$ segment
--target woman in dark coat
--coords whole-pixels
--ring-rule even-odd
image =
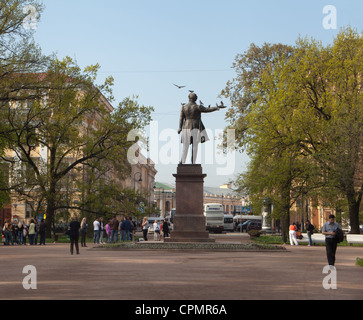
[[[71,222],[69,228],[70,228],[70,232],[69,234],[71,243],[70,245],[70,249],[72,255],[73,253],[73,248],[75,244],[77,254],[79,254],[79,245],[78,247],[79,234],[80,224],[77,217],[75,217],[74,221]]]

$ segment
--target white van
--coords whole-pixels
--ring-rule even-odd
[[[229,214],[225,214],[224,217],[224,229],[225,231],[229,231],[233,232],[234,230],[233,215]]]
[[[209,203],[204,205],[204,215],[206,219],[206,230],[218,233],[221,233],[224,229],[224,215],[223,206],[222,204],[214,203]]]

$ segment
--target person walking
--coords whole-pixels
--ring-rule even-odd
[[[335,222],[335,216],[330,214],[328,222],[325,223],[322,228],[322,234],[325,235],[326,253],[329,266],[333,266],[335,265],[337,245],[336,231],[339,227],[339,223]]]
[[[305,230],[306,228],[309,243],[308,246],[312,246],[312,237],[311,237],[313,233],[313,231],[315,227],[311,224],[309,220],[308,219],[305,223]]]
[[[17,219],[14,219],[12,225],[12,232],[13,242],[18,244],[19,246],[18,235],[18,223]]]
[[[167,237],[169,237],[169,226],[167,221],[165,220],[164,219],[162,230],[163,228],[164,238],[165,239]]]
[[[290,243],[293,247],[294,243],[296,245],[298,245],[296,234],[296,232],[297,228],[295,223],[294,222],[291,226],[290,224],[289,231],[289,235]]]
[[[80,254],[79,249],[78,241],[79,239],[79,231],[80,227],[81,227],[77,217],[75,217],[75,219],[70,223],[69,228],[70,232],[69,235],[71,243],[70,244],[70,251],[73,256],[73,249],[75,245],[77,255],[78,254]]]
[[[160,238],[158,239],[162,240],[164,238],[164,234],[163,227],[164,220],[162,220],[159,226],[160,228]]]
[[[160,233],[160,225],[159,227],[158,223],[156,219],[153,224],[154,236],[154,241],[159,241]]]
[[[40,224],[38,220],[36,218],[34,222],[35,226],[35,234],[34,241],[34,245],[37,245],[38,241],[38,235],[40,230],[39,227],[40,229]]]
[[[11,220],[7,220],[5,224],[4,225],[3,231],[5,232],[5,245],[10,245],[10,241],[12,246],[13,245],[14,245],[12,234],[12,225],[10,221]]]
[[[80,224],[81,240],[81,246],[84,247],[88,247],[86,246],[86,242],[87,228],[88,226],[86,222],[86,218],[84,217],[81,222]]]
[[[136,230],[136,225],[132,219],[131,215],[128,219],[130,224],[130,228],[128,234],[128,240],[132,241],[134,237],[134,234]]]
[[[111,224],[110,219],[105,226],[107,238],[107,243],[110,243],[112,238],[111,233],[112,235],[111,229],[110,222]]]
[[[27,240],[26,240],[28,236],[29,232],[29,225],[27,225],[23,220],[23,244],[25,245],[27,244]]]
[[[18,243],[19,245],[23,245],[23,221],[22,223],[19,219],[18,228]]]
[[[99,220],[100,226],[100,230],[99,243],[104,244],[104,230],[103,217],[100,217]]]
[[[110,227],[111,227],[111,235],[112,239],[111,240],[113,243],[118,242],[118,234],[119,222],[116,217],[116,215],[114,215],[113,219],[112,219]]]
[[[100,228],[100,223],[97,218],[96,218],[94,222],[93,221],[94,231],[93,243],[95,244],[99,244]]]
[[[142,225],[143,237],[144,241],[148,241],[147,236],[149,226],[148,219],[147,217],[144,217],[144,219],[142,223]]]
[[[30,245],[34,245],[36,231],[35,228],[35,223],[33,219],[31,219],[29,227],[29,243]]]
[[[39,245],[45,245],[46,233],[46,224],[44,219],[42,218],[39,225],[39,230],[40,240]]]
[[[122,219],[122,223],[121,221],[120,225],[121,241],[125,241],[127,240],[126,236],[127,238],[127,232],[128,228],[127,223],[128,220],[124,217]]]
[[[111,228],[110,224],[111,222],[112,221],[108,220],[105,227],[107,239],[107,243],[110,243],[111,241]]]

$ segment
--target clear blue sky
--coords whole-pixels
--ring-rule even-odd
[[[169,128],[177,130],[181,102],[187,102],[188,89],[194,90],[205,104],[214,106],[219,101],[218,96],[228,80],[233,80],[234,73],[231,67],[236,55],[247,50],[250,44],[276,43],[293,44],[300,35],[312,37],[325,43],[330,43],[341,27],[349,25],[362,31],[363,0],[338,1],[318,0],[257,0],[253,1],[233,0],[184,0],[180,1],[164,0],[136,0],[132,1],[108,0],[101,1],[91,0],[43,0],[45,8],[35,34],[35,38],[46,54],[55,53],[61,58],[67,55],[76,59],[81,67],[97,63],[101,65],[100,79],[112,74],[115,80],[113,105],[117,106],[124,97],[139,95],[139,103],[155,107],[154,121],[158,121],[159,131]],[[237,154],[235,171],[229,176],[218,176],[214,165],[203,166],[208,176],[205,181],[206,186],[219,186],[244,170],[248,159],[245,155]],[[204,125],[212,130],[222,129],[226,126],[224,111],[203,116]],[[325,16],[322,8],[327,5],[334,5],[337,12],[337,29],[329,30],[324,29],[322,23]],[[176,165],[166,165],[158,164],[157,181],[174,183],[172,175],[176,170]],[[188,85],[186,89],[178,90],[172,84]]]

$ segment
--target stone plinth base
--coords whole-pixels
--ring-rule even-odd
[[[214,242],[215,240],[209,238],[209,233],[206,229],[205,218],[203,214],[203,186],[206,175],[202,173],[202,169],[201,165],[186,165],[180,164],[177,169],[177,174],[172,175],[176,178],[176,212],[173,223],[174,227],[173,231],[170,234],[170,238],[166,238],[164,242]]]

